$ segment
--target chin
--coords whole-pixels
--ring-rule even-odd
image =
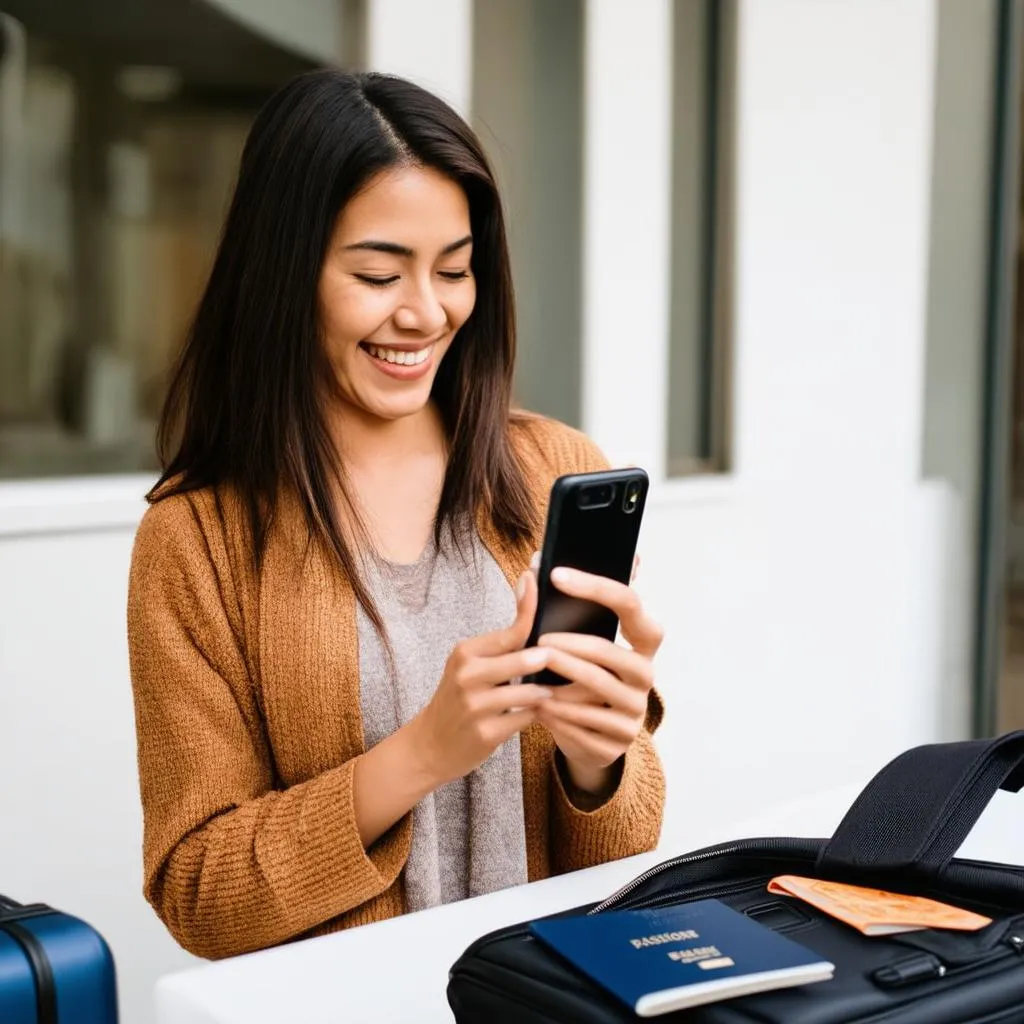
[[[429,387],[417,393],[399,396],[382,396],[371,402],[367,402],[365,406],[366,411],[377,418],[388,421],[396,421],[420,413],[425,408],[429,401],[431,392]]]
[[[421,412],[426,403],[422,403],[414,407],[394,408],[386,408],[378,410],[373,410],[373,414],[382,420],[389,422],[396,422]]]

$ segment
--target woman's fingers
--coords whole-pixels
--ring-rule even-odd
[[[597,734],[601,737],[616,741],[621,745],[630,743],[636,738],[638,731],[636,719],[613,708],[606,708],[591,704],[547,700],[538,707],[538,715],[542,721],[556,720],[564,724],[570,724]]]
[[[533,647],[491,657],[470,657],[457,671],[457,679],[465,688],[487,688],[518,678],[530,675],[547,667],[550,660],[550,652],[547,648]]]
[[[533,684],[518,684],[510,686],[493,688],[473,697],[475,711],[481,716],[498,715],[502,716],[519,709],[532,709],[551,700],[553,695],[550,689]]]
[[[544,720],[557,744],[568,760],[584,760],[595,765],[607,766],[613,764],[623,755],[626,744],[609,738],[599,733],[554,716],[542,716],[539,712],[536,718]]]
[[[529,637],[537,605],[537,583],[533,573],[528,571],[523,573],[517,584],[517,615],[512,624],[508,627],[475,637],[460,644],[456,650],[463,650],[468,655],[476,657],[488,657],[511,652],[523,647]]]
[[[635,716],[641,716],[645,713],[647,701],[646,691],[624,682],[602,667],[568,652],[555,647],[550,646],[548,668],[564,678],[586,689],[594,703],[605,704]],[[577,700],[567,700],[562,703],[583,703]],[[555,691],[556,700],[559,694]]]
[[[636,652],[600,637],[576,633],[553,633],[542,635],[538,640],[538,649],[555,648],[601,666],[609,671],[621,680],[646,692],[654,685],[654,672],[651,660]]]
[[[641,600],[636,592],[628,586],[610,578],[586,573],[566,567],[557,567],[551,571],[551,581],[563,592],[571,596],[593,601],[610,609],[617,614],[623,636],[635,651],[652,658],[660,646],[664,636],[662,628],[645,613]]]
[[[515,710],[494,718],[488,725],[489,734],[488,741],[495,749],[515,735],[536,721],[537,715],[534,708],[527,708],[522,710]]]

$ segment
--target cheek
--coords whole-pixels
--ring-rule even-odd
[[[470,315],[475,307],[476,301],[476,287],[474,282],[466,286],[464,293],[459,295],[451,304],[449,310],[449,317],[456,330],[463,325]]]
[[[320,287],[320,311],[324,330],[328,343],[341,343],[361,340],[372,333],[390,314],[386,296],[375,294],[364,289],[351,289],[325,281]]]

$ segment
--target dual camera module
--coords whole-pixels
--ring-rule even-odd
[[[581,488],[578,497],[578,504],[581,509],[592,509],[609,507],[616,499],[619,485],[608,483]],[[631,514],[637,510],[642,492],[642,480],[627,480],[621,488],[621,506],[624,513]]]

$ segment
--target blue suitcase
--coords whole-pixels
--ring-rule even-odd
[[[0,1020],[5,1024],[117,1024],[116,978],[113,957],[105,940],[85,922],[41,904],[21,905],[0,895]]]

